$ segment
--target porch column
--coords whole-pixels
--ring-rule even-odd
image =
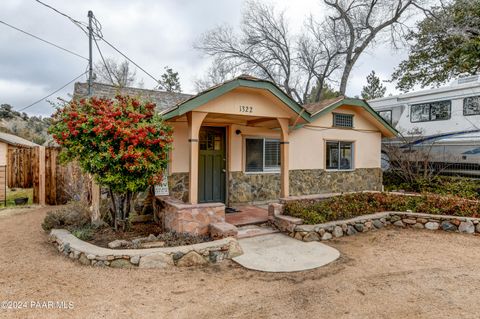
[[[281,174],[280,178],[281,182],[281,192],[280,197],[284,198],[289,196],[289,119],[283,118],[276,118],[279,124],[281,129],[281,140],[280,144],[281,150]]]
[[[208,113],[191,111],[186,114],[187,115],[189,138],[189,150],[190,148],[189,157],[189,203],[194,204],[198,204],[198,167],[199,145],[199,131],[202,123],[204,119]]]

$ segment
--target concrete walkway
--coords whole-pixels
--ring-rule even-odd
[[[289,237],[283,234],[278,233],[248,238],[238,240],[244,252],[243,255],[233,258],[234,261],[249,269],[267,272],[294,272],[317,268],[325,265],[339,258],[340,254],[338,250],[318,242],[303,242]]]

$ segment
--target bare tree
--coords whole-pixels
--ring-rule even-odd
[[[236,65],[227,61],[217,58],[216,58],[208,69],[205,75],[201,78],[196,79],[194,83],[197,93],[204,91],[210,88],[215,85],[222,83],[235,77],[241,74],[243,72]]]
[[[114,85],[120,87],[125,87],[130,86],[134,84],[136,80],[136,70],[131,69],[129,61],[126,60],[120,63],[115,60],[111,58],[106,58],[104,64],[103,61],[95,63],[95,73],[97,78],[100,82]]]
[[[390,32],[389,39],[395,41],[395,37],[404,33],[405,23],[414,9],[420,8],[420,4],[427,1],[413,0],[324,0],[324,2],[334,13],[328,17],[330,28],[342,48],[341,52],[344,60],[342,73],[340,79],[340,93],[345,94],[349,77],[352,70],[359,58],[371,43],[378,41],[381,34]]]

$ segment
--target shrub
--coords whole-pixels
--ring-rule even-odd
[[[394,173],[385,172],[383,175],[383,179],[385,190],[389,191],[396,190],[403,190],[411,192],[428,193],[443,195],[449,195],[472,199],[480,199],[480,180],[476,180],[471,178],[443,176],[436,176],[428,180],[424,179],[420,177],[412,182],[406,182],[401,179]]]
[[[72,202],[64,206],[48,212],[42,224],[42,228],[46,231],[56,228],[64,228],[70,230],[78,229],[90,224],[90,212],[86,203],[80,202]]]
[[[88,241],[92,239],[95,231],[95,227],[93,225],[89,224],[88,224],[78,228],[72,230],[72,234],[76,237],[81,240]]]
[[[457,216],[480,217],[480,201],[467,200],[459,197],[431,195],[413,196],[408,196],[380,193],[359,193],[339,196],[317,201],[313,200],[308,200],[292,201],[285,204],[284,210],[286,215],[302,218],[306,224],[316,224],[330,221],[347,219],[362,215],[385,211],[405,211],[409,210],[420,213],[451,215]]]

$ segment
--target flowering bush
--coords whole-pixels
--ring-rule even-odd
[[[160,183],[163,177],[163,173],[167,166],[167,154],[171,147],[172,137],[172,130],[155,111],[155,104],[141,101],[132,97],[118,95],[113,100],[93,97],[88,99],[73,100],[64,107],[57,110],[53,116],[53,123],[49,130],[55,140],[62,148],[61,159],[65,161],[77,160],[84,172],[90,173],[99,184],[109,188],[112,200],[112,219],[116,227],[118,221],[125,222],[132,207],[131,202],[137,192],[145,190],[148,186]]]

